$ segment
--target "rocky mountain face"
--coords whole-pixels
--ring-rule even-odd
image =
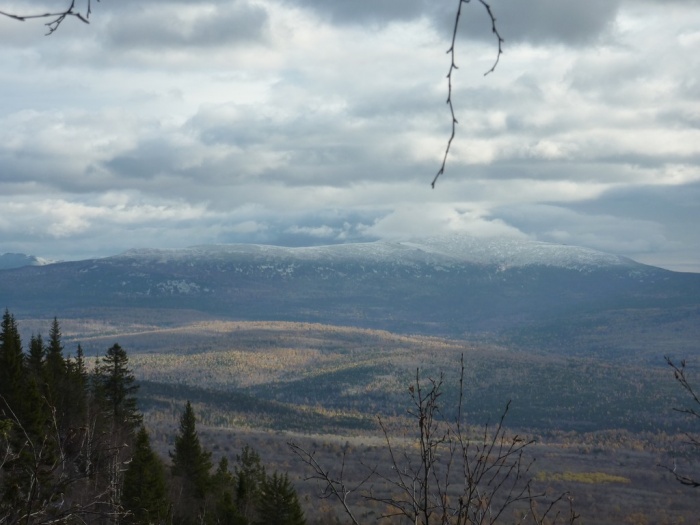
[[[525,329],[579,323],[583,320],[615,313],[654,312],[661,317],[681,318],[700,327],[700,274],[676,273],[640,264],[625,258],[577,247],[513,240],[481,240],[457,235],[405,242],[380,242],[299,248],[252,245],[222,245],[198,246],[181,250],[134,250],[108,258],[0,270],[0,299],[18,315],[75,315],[97,307],[195,310],[226,318],[308,321],[380,328],[403,332],[449,335],[513,333]]]

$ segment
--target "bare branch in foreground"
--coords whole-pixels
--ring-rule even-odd
[[[472,435],[463,422],[463,396],[461,392],[454,420],[444,415],[441,408],[444,378],[422,380],[417,369],[415,381],[408,388],[411,402],[408,412],[415,435],[407,441],[392,438],[388,425],[379,417],[379,424],[388,457],[384,465],[370,468],[359,482],[353,484],[344,478],[346,459],[345,450],[336,474],[319,463],[312,452],[290,443],[292,450],[313,473],[306,478],[322,482],[321,498],[333,498],[339,502],[354,525],[360,525],[348,496],[359,491],[364,500],[384,505],[379,518],[402,520],[417,525],[492,525],[502,523],[514,513],[519,516],[517,523],[533,523],[537,525],[573,524],[579,517],[574,510],[571,498],[567,492],[554,497],[534,489],[530,472],[534,460],[526,458],[525,451],[534,441],[506,431],[504,423],[510,403],[506,407],[494,429],[486,425],[478,435]],[[462,356],[459,388],[464,389],[464,360]]]
[[[452,98],[452,78],[453,72],[459,67],[456,65],[455,52],[456,37],[458,31],[462,8],[462,3],[469,3],[471,0],[458,0],[458,8],[455,17],[451,45],[447,52],[450,55],[451,61],[447,76],[448,84],[448,92],[447,103],[449,108],[452,122],[451,133],[446,148],[440,168],[431,183],[431,187],[434,189],[438,178],[444,173],[449,152],[456,133],[456,126],[458,122],[456,118]],[[496,58],[491,68],[483,74],[486,76],[495,70],[503,53],[503,47],[504,40],[497,29],[496,20],[490,5],[484,0],[478,0],[480,4],[484,7],[490,19],[492,32],[496,36],[498,46]]]
[[[348,497],[352,494],[359,491],[362,487],[373,475],[375,471],[371,470],[365,478],[354,484],[348,485],[344,477],[346,454],[346,449],[343,452],[340,469],[337,474],[332,474],[331,471],[324,468],[318,463],[313,452],[308,451],[299,445],[293,442],[288,442],[288,445],[294,454],[301,459],[301,461],[311,469],[312,474],[303,479],[308,480],[314,480],[320,483],[321,489],[319,497],[323,499],[335,499],[342,507],[345,513],[354,525],[360,525],[355,517],[348,501]]]
[[[686,361],[682,359],[678,365],[669,357],[665,356],[666,363],[673,369],[675,379],[689,395],[692,401],[693,406],[685,408],[674,408],[675,411],[696,418],[700,419],[700,396],[689,381],[686,374]],[[676,480],[683,485],[696,488],[700,486],[700,479],[677,472],[677,465],[674,459],[674,466],[670,467],[666,465],[657,465],[672,474]],[[700,439],[690,434],[686,433],[689,445],[700,449]]]
[[[73,17],[89,25],[89,18],[92,12],[91,4],[93,0],[85,0],[86,6],[84,13],[75,7],[75,0],[71,0],[70,4],[66,9],[62,11],[25,15],[16,14],[3,11],[0,11],[0,16],[4,16],[19,21],[25,21],[33,19],[51,19],[44,24],[48,28],[46,35],[52,35],[68,17]],[[99,2],[101,0],[95,0]]]

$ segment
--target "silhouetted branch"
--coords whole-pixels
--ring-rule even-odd
[[[444,173],[447,159],[452,143],[456,134],[456,126],[458,122],[456,118],[452,98],[452,78],[453,72],[459,67],[456,65],[455,52],[456,39],[461,17],[462,4],[470,2],[472,0],[458,0],[458,6],[454,21],[451,45],[447,52],[450,55],[451,61],[447,76],[448,84],[448,93],[447,102],[450,112],[452,124],[450,137],[449,137],[440,168],[431,183],[431,187],[434,189],[438,178]],[[496,36],[498,46],[496,58],[491,68],[484,73],[485,76],[493,72],[497,66],[503,53],[502,48],[504,41],[497,28],[496,19],[489,3],[484,0],[478,0],[480,4],[484,7],[490,19],[492,32]]]
[[[665,356],[666,363],[674,370],[674,377],[684,390],[689,394],[694,406],[683,408],[674,408],[675,411],[700,419],[700,399],[699,395],[689,381],[686,374],[686,364],[685,360],[681,360],[679,365],[675,364],[670,357]],[[677,472],[677,466],[674,459],[674,466],[670,467],[666,465],[657,465],[672,474],[677,481],[683,485],[693,487],[700,487],[700,480]],[[700,448],[700,439],[686,432],[686,436],[690,445]]]
[[[25,21],[33,19],[51,19],[44,24],[48,29],[46,35],[53,34],[68,17],[74,17],[83,22],[89,25],[89,18],[92,11],[91,7],[92,0],[85,0],[85,7],[84,14],[80,10],[76,10],[75,3],[76,0],[71,0],[70,4],[66,9],[61,11],[36,14],[24,15],[17,14],[0,11],[0,16],[4,16],[19,21]],[[99,2],[101,0],[95,0]]]
[[[316,480],[322,487],[319,497],[323,499],[327,499],[331,498],[337,500],[341,505],[346,514],[354,525],[360,525],[353,513],[348,501],[348,497],[359,490],[375,473],[372,469],[365,478],[351,486],[347,485],[344,476],[346,454],[346,450],[343,450],[341,465],[340,470],[337,474],[333,474],[328,470],[324,469],[316,460],[314,452],[310,452],[294,442],[288,442],[287,444],[295,455],[312,470],[312,474],[303,479],[308,480]]]
[[[504,423],[509,410],[509,402],[492,430],[487,424],[477,438],[468,437],[463,421],[464,357],[461,362],[459,407],[454,422],[443,416],[440,406],[444,379],[442,374],[436,379],[421,379],[417,369],[415,380],[408,388],[411,400],[408,414],[414,423],[415,439],[397,444],[383,420],[378,419],[388,455],[386,469],[374,468],[358,483],[349,488],[343,477],[346,458],[344,453],[339,475],[333,475],[315,460],[314,454],[290,443],[291,448],[313,472],[308,478],[321,481],[324,487],[321,497],[333,497],[340,502],[353,524],[359,525],[347,498],[349,494],[372,482],[362,494],[363,499],[386,506],[379,518],[401,517],[416,525],[494,525],[503,519],[507,510],[519,510],[523,521],[538,525],[573,524],[578,518],[567,492],[551,499],[543,492],[534,492],[530,472],[534,460],[525,459],[525,450],[535,441],[507,433]],[[568,502],[568,509],[563,509],[564,502]]]

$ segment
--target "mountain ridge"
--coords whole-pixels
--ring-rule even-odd
[[[575,269],[585,266],[602,266],[606,265],[653,268],[628,258],[582,247],[516,239],[484,240],[458,235],[444,235],[429,238],[390,242],[381,241],[300,247],[288,247],[260,244],[203,244],[180,249],[163,250],[157,249],[131,249],[113,257],[153,256],[157,255],[175,258],[185,255],[206,254],[227,254],[246,253],[261,256],[272,255],[303,259],[320,257],[339,258],[346,257],[380,259],[384,256],[393,255],[401,251],[403,255],[409,255],[411,260],[418,259],[428,260],[432,256],[466,263],[515,267],[534,265],[556,266]]]
[[[190,311],[224,319],[300,321],[383,329],[396,332],[457,337],[518,333],[521,340],[527,340],[527,331],[567,327],[569,334],[593,318],[607,327],[610,319],[641,336],[643,329],[671,330],[668,319],[678,320],[673,329],[687,326],[689,335],[700,327],[700,274],[684,274],[645,265],[626,258],[583,248],[515,240],[500,241],[446,236],[431,239],[293,248],[263,245],[202,245],[179,250],[135,249],[114,256],[0,271],[0,298],[10,310],[31,316],[83,316],[107,309],[150,311]],[[549,338],[539,334],[537,341]]]

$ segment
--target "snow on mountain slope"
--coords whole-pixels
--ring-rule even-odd
[[[580,270],[585,268],[614,266],[639,267],[644,266],[627,258],[581,247],[509,238],[499,238],[482,239],[454,234],[427,239],[400,243],[405,245],[451,257],[466,262],[485,265],[494,265],[504,268],[538,265]]]
[[[293,248],[269,245],[239,244],[201,245],[179,250],[160,250],[146,249],[130,250],[119,256],[165,263],[190,258],[214,260],[240,257],[259,262],[268,261],[379,262],[406,265],[421,264],[439,266],[451,266],[469,264],[495,267],[501,270],[529,266],[542,266],[584,271],[609,267],[626,268],[631,270],[652,269],[630,259],[586,248],[525,240],[502,238],[483,239],[457,234],[407,241],[391,242],[383,241]]]

